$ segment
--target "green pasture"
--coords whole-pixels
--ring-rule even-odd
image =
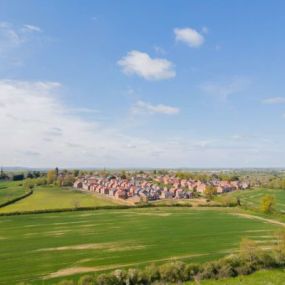
[[[281,212],[285,212],[285,190],[279,189],[255,188],[257,189],[242,190],[222,195],[222,196],[239,197],[242,205],[244,205],[255,208],[259,208],[260,202],[263,196],[267,195],[271,195],[275,197],[275,208]]]
[[[150,263],[162,263],[177,259],[186,262],[201,262],[218,258],[236,251],[242,236],[257,240],[260,245],[264,244],[267,248],[274,243],[275,232],[279,230],[279,226],[261,221],[235,215],[233,210],[198,208],[181,208],[165,207],[162,208],[120,209],[41,214],[0,217],[0,284],[11,285],[16,284],[21,281],[26,281],[32,284],[54,284],[63,279],[73,279],[77,280],[80,275],[88,273],[95,274],[108,270],[144,266]],[[55,199],[53,203],[59,203]]]
[[[0,209],[0,213],[14,212],[21,211],[29,211],[51,209],[56,209],[86,207],[114,205],[118,203],[114,200],[110,199],[90,193],[77,191],[71,188],[65,189],[60,188],[55,186],[42,186],[34,188],[34,193],[30,196],[23,199],[15,203]]]
[[[0,182],[0,205],[12,200],[25,194],[26,192],[21,185],[22,185],[22,182],[17,181],[13,182],[7,182],[3,181],[5,182]]]

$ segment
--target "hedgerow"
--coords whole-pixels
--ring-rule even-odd
[[[270,252],[257,246],[254,241],[246,239],[242,240],[239,253],[230,255],[215,261],[210,261],[203,264],[189,264],[179,261],[175,261],[159,265],[151,264],[143,269],[133,268],[126,270],[122,269],[118,269],[108,273],[104,273],[97,276],[89,275],[82,276],[77,283],[70,283],[74,281],[65,280],[55,285],[71,284],[84,285],[129,285],[168,284],[170,283],[175,284],[193,280],[197,281],[207,279],[221,279],[243,275],[247,275],[262,269],[285,268],[285,233],[282,233],[279,240],[275,246]]]

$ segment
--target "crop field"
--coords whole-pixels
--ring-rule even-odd
[[[253,189],[240,191],[236,191],[225,195],[228,195],[232,197],[239,197],[241,201],[241,203],[247,205],[251,207],[259,207],[261,199],[264,195],[271,195],[275,197],[275,208],[280,211],[285,212],[285,190],[280,189],[276,189],[256,188],[258,189]]]
[[[255,273],[248,276],[241,276],[234,278],[229,278],[222,280],[209,280],[201,281],[200,284],[203,285],[284,285],[285,283],[285,273],[284,269],[279,269],[281,270],[263,270]],[[185,284],[188,285],[195,285],[198,283],[189,282]]]
[[[118,203],[117,201],[106,198],[89,193],[85,193],[71,189],[64,189],[54,186],[43,186],[41,187],[36,187],[33,194],[26,198],[15,203],[0,209],[0,213],[14,212],[19,211],[28,211],[50,209],[61,209],[65,208],[86,207],[99,206],[114,205]],[[11,185],[9,188],[2,190],[7,192],[10,191]],[[18,190],[22,192],[21,187]]]
[[[25,194],[26,193],[22,186],[21,187],[21,182],[0,182],[0,205],[12,200],[16,198]]]
[[[62,279],[73,279],[77,280],[80,275],[89,272],[93,274],[118,268],[144,266],[149,263],[162,263],[175,259],[187,262],[200,262],[221,257],[237,250],[242,237],[252,238],[268,248],[274,241],[274,234],[281,226],[244,216],[240,216],[231,210],[221,209],[202,209],[166,207],[162,208],[122,209],[71,212],[12,216],[0,216],[0,284],[11,285],[16,284],[21,281],[28,281],[32,284],[54,284]]]

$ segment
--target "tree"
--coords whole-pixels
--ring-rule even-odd
[[[24,178],[24,174],[15,174],[12,176],[12,180],[15,181],[17,181],[24,180],[25,176]]]
[[[78,285],[93,285],[95,284],[95,280],[94,276],[90,275],[83,275],[80,279],[79,278]]]
[[[207,185],[205,191],[204,190],[204,195],[205,195],[207,199],[213,199],[213,197],[217,194],[217,190],[216,187],[215,187],[211,185]]]
[[[57,166],[55,169],[55,174],[57,178],[59,174],[59,170]]]
[[[74,169],[73,171],[73,175],[74,177],[78,177],[79,175],[79,170],[78,169]]]
[[[34,188],[35,185],[33,180],[30,178],[28,178],[24,180],[23,185],[26,190],[30,190]]]
[[[56,171],[54,170],[49,170],[47,173],[47,183],[49,184],[53,184],[56,180],[57,176],[56,175]]]
[[[274,209],[275,200],[273,196],[269,195],[264,195],[266,196],[263,196],[261,200],[260,207],[261,212],[266,213],[271,213]]]

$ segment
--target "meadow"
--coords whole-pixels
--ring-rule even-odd
[[[185,262],[201,262],[218,258],[231,253],[238,249],[240,240],[245,237],[257,240],[260,245],[270,246],[274,241],[275,232],[279,230],[280,226],[258,220],[237,215],[232,209],[221,209],[166,207],[162,208],[120,209],[56,213],[12,216],[0,216],[0,237],[1,241],[0,252],[0,284],[16,284],[21,281],[28,281],[32,284],[54,284],[62,279],[72,279],[77,280],[80,275],[90,272],[96,274],[108,270],[119,268],[141,267],[151,263],[163,263],[173,260],[181,260]]]
[[[279,189],[258,188],[254,189],[253,189],[237,191],[222,195],[222,196],[237,197],[240,199],[241,203],[243,206],[247,206],[253,208],[257,208],[260,206],[260,202],[263,196],[267,195],[271,195],[276,198],[275,199],[275,209],[277,210],[285,213],[285,190]]]
[[[9,181],[10,182],[0,182],[0,205],[12,200],[25,194],[26,192],[21,185],[22,185],[22,182],[17,181],[13,182]]]
[[[90,193],[85,193],[69,188],[64,189],[56,186],[43,186],[34,188],[34,193],[30,196],[13,204],[0,209],[0,213],[24,211],[50,210],[53,209],[68,209],[82,207],[107,206],[110,205],[114,205],[118,204],[118,201],[110,199]],[[10,181],[2,191],[3,197],[11,197],[11,195],[6,193],[13,193],[13,191],[19,194],[24,193],[22,187],[18,187],[14,189]],[[1,188],[0,190],[0,198],[1,196]]]

